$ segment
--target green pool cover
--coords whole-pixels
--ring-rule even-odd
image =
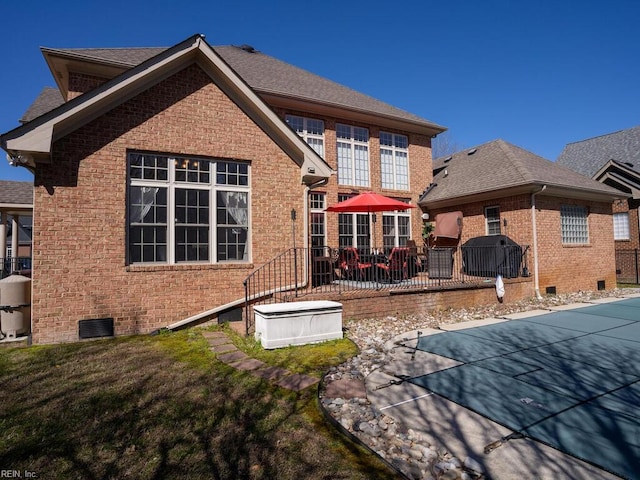
[[[511,429],[625,478],[640,479],[640,299],[631,299],[618,302],[553,313],[479,327],[420,337],[416,348],[460,361],[462,365],[411,379],[412,383],[423,387]]]

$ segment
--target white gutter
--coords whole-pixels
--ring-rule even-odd
[[[538,248],[536,220],[536,211],[535,196],[543,192],[548,186],[544,184],[540,190],[531,194],[531,210],[532,220],[533,242],[534,268],[534,286],[536,297],[539,300],[543,299],[540,293],[539,282],[538,259]]]

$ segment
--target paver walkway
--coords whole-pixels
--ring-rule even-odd
[[[214,352],[219,360],[228,365],[239,370],[249,372],[254,375],[269,381],[283,388],[294,391],[300,391],[313,385],[319,382],[318,378],[300,374],[294,374],[283,368],[268,365],[261,361],[250,357],[245,353],[239,350],[231,341],[225,332],[216,331],[214,332],[203,332],[203,335],[207,340],[210,346],[211,351]]]

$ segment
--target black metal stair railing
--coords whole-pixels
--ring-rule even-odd
[[[373,249],[387,254],[358,251],[358,258],[353,261],[354,248],[335,249],[330,247],[290,248],[258,268],[245,279],[245,305],[244,312],[247,335],[254,326],[253,306],[263,304],[289,302],[313,293],[314,297],[328,298],[359,290],[427,291],[440,289],[485,287],[493,283],[499,274],[506,279],[529,276],[529,246],[470,246],[430,248],[417,250],[408,248],[402,264],[394,265],[392,249]]]
[[[306,248],[300,247],[294,247],[283,252],[255,270],[244,280],[245,298],[245,313],[246,331],[248,335],[253,325],[253,314],[251,310],[255,304],[278,303],[286,301],[293,297],[297,297],[300,290],[304,289],[308,283],[309,261]]]

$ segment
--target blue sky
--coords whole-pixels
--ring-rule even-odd
[[[56,85],[38,48],[171,46],[196,33],[203,33],[211,45],[250,44],[262,52],[335,81],[449,128],[449,142],[463,149],[500,138],[554,161],[567,143],[640,125],[640,27],[640,3],[636,0],[595,1],[543,0],[524,2],[509,0],[326,1],[318,2],[247,0],[157,0],[149,1],[3,0],[0,52],[3,66],[0,78],[0,133],[16,128],[19,119],[44,86]],[[31,180],[31,175],[22,168],[10,168],[3,152],[0,158],[0,179]]]

